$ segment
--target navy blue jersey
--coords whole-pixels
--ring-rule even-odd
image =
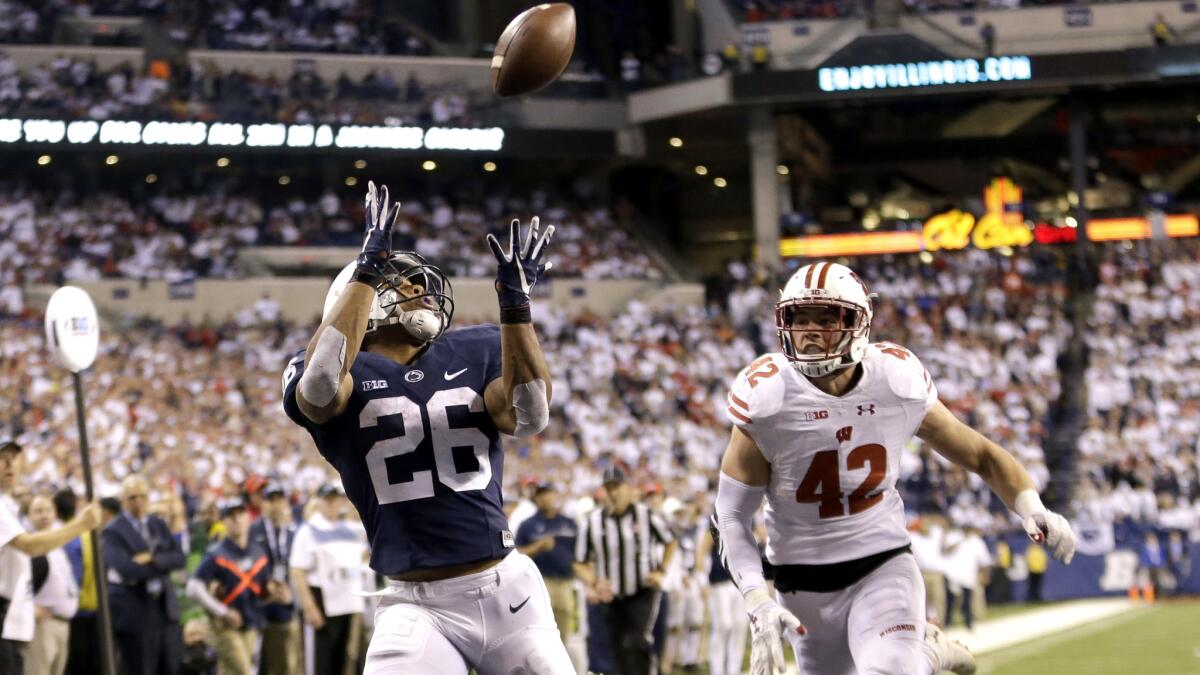
[[[284,408],[290,419],[309,430],[321,455],[339,471],[346,494],[358,510],[371,544],[371,567],[380,574],[395,575],[415,570],[458,565],[503,557],[514,544],[502,506],[501,488],[503,459],[498,430],[485,409],[483,395],[487,384],[501,376],[500,331],[496,325],[480,325],[449,331],[432,343],[410,366],[363,350],[350,369],[355,387],[344,412],[323,424],[314,424],[300,412],[294,394],[304,366],[304,351],[291,360],[284,375]]]
[[[523,521],[516,534],[516,544],[521,547],[527,546],[545,537],[554,537],[554,547],[550,550],[531,557],[544,578],[565,578],[569,579],[573,577],[573,566],[578,528],[574,520],[560,514],[552,518],[545,516],[539,511]]]
[[[267,593],[267,583],[271,578],[271,564],[267,551],[254,542],[248,542],[248,549],[242,549],[231,538],[225,538],[210,548],[194,572],[194,577],[206,583],[216,580],[222,587],[215,597],[224,604],[239,612],[246,628],[262,629],[266,619],[263,610],[263,600]]]

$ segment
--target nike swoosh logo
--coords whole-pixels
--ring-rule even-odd
[[[465,368],[461,370],[454,373],[444,372],[444,377],[447,382],[453,380],[464,373],[469,369]]]
[[[516,613],[528,603],[531,598],[531,595],[522,602],[516,606],[510,605],[509,606],[510,613]]]

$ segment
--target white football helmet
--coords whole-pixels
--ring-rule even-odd
[[[872,297],[863,281],[848,267],[835,263],[817,262],[800,267],[788,281],[776,306],[776,326],[782,352],[803,376],[820,378],[858,363],[866,355],[873,316]],[[808,325],[794,326],[797,316],[806,307],[832,310],[822,321],[807,321]]]
[[[417,340],[428,342],[440,337],[449,326],[454,310],[453,291],[448,278],[435,266],[417,253],[409,251],[399,251],[392,254],[387,263],[388,269],[372,303],[366,331],[367,336],[383,326],[399,324]],[[327,293],[323,310],[323,319],[327,317],[353,276],[357,262],[351,262],[336,276]],[[402,296],[400,290],[404,280],[420,287],[422,292],[414,296]],[[416,309],[402,310],[401,304],[420,300],[422,306]]]

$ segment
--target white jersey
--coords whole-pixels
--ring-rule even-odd
[[[766,556],[772,564],[826,564],[854,560],[909,544],[902,499],[896,489],[901,452],[938,398],[935,386],[921,362],[910,351],[890,343],[874,343],[863,358],[861,380],[840,398],[823,392],[795,370],[783,354],[770,353],[753,362],[736,377],[729,398],[728,419],[752,437],[771,466],[765,511],[768,538]]]

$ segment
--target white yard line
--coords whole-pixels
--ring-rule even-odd
[[[1042,609],[1037,609],[996,620],[978,622],[973,633],[963,628],[953,628],[946,631],[948,636],[963,643],[977,655],[1002,649],[1073,629],[1090,623],[1131,611],[1145,606],[1133,603],[1123,598],[1106,598],[1069,601]],[[1077,636],[1080,631],[1071,631],[1069,637]]]
[[[1040,649],[1056,641],[1070,639],[1109,627],[1112,623],[1100,621],[1126,613],[1122,620],[1131,617],[1148,606],[1131,602],[1123,598],[1104,598],[1069,601],[1003,618],[978,622],[973,633],[958,627],[946,630],[948,636],[963,643],[976,655],[992,652],[1035,641],[1030,647]],[[1005,655],[1004,661],[1023,655],[1025,651],[1017,649]],[[795,664],[789,664],[788,675],[797,675],[798,671]]]

